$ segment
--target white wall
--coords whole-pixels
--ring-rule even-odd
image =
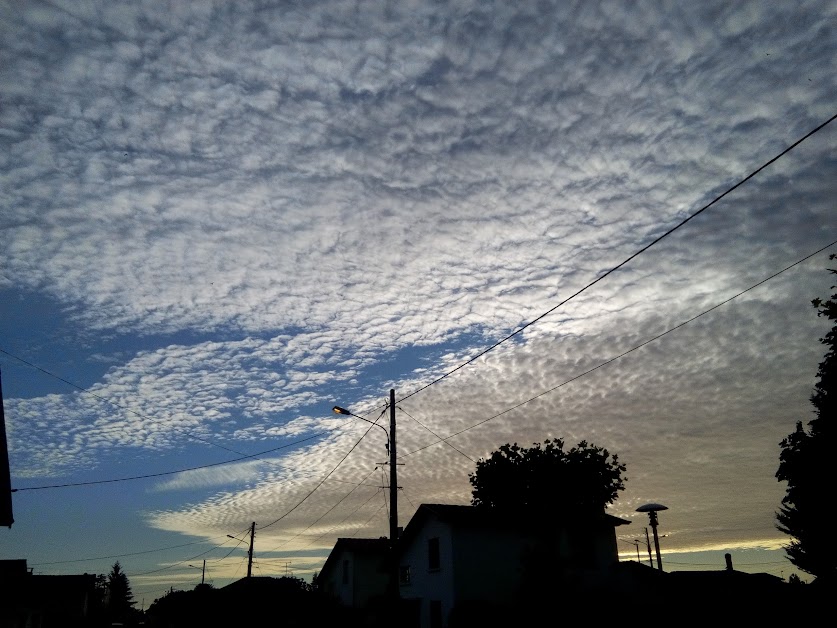
[[[447,625],[447,619],[454,604],[454,571],[452,539],[450,526],[431,517],[401,557],[400,566],[410,565],[411,584],[399,587],[402,599],[421,598],[420,624],[421,628],[430,628],[430,600],[441,600],[443,625]],[[440,570],[431,571],[428,567],[428,539],[439,538]]]

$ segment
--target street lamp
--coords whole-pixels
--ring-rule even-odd
[[[248,565],[247,578],[250,579],[252,572],[252,562],[254,541],[255,529],[255,522],[252,522],[250,529],[250,534],[248,554]],[[231,539],[236,540],[240,542],[246,542],[245,540],[241,539],[229,534],[225,535]]]
[[[386,450],[389,455],[390,449],[390,438],[389,433],[384,426],[363,417],[355,414],[346,409],[339,406],[333,406],[332,411],[336,414],[347,415],[361,420],[381,428],[386,434]]]
[[[661,556],[659,544],[659,538],[657,528],[658,523],[657,512],[669,509],[665,506],[658,503],[650,503],[641,506],[635,510],[638,512],[647,512],[649,516],[649,523],[652,528],[656,553],[657,563],[658,569],[662,572]]]
[[[389,455],[390,475],[390,535],[390,593],[396,601],[399,597],[398,564],[396,558],[396,546],[398,538],[398,511],[397,507],[398,499],[396,445],[395,389],[390,389],[389,409],[390,413],[390,428],[388,432],[384,426],[353,413],[339,406],[333,406],[333,413],[351,416],[377,426],[384,430],[387,435],[387,450]]]
[[[194,568],[203,570],[202,571],[202,576],[201,585],[203,585],[205,580],[205,565],[206,561],[204,558],[202,568],[190,564],[190,565],[187,566]]]

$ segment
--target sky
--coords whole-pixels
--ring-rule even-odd
[[[360,420],[330,412],[338,404],[374,422],[395,388],[400,526],[420,503],[469,503],[474,462],[509,441],[527,446],[551,437],[603,446],[627,465],[625,490],[607,512],[633,521],[617,530],[624,561],[632,559],[649,521],[636,507],[659,501],[664,567],[721,569],[727,551],[739,569],[789,575],[774,517],[785,489],[775,478],[781,439],[813,414],[810,397],[829,322],[817,316],[810,299],[830,295],[829,254],[836,251],[837,123],[827,125],[710,207],[613,272],[607,274],[837,113],[837,6],[832,2],[314,2],[0,1],[0,355],[15,516],[13,528],[0,531],[0,558],[25,558],[37,574],[105,573],[119,559],[144,607],[169,588],[191,589],[202,577],[220,587],[246,573],[246,530],[256,522],[254,575],[312,576],[339,536],[376,537],[388,534],[385,434]],[[470,359],[534,320],[515,336],[469,363]]]

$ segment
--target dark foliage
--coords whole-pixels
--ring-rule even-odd
[[[837,547],[832,538],[829,498],[831,483],[831,465],[836,446],[835,429],[837,402],[837,324],[820,340],[828,349],[819,367],[811,402],[815,409],[815,418],[808,422],[808,430],[798,421],[795,430],[781,442],[780,464],[776,476],[778,480],[787,482],[787,489],[777,516],[778,529],[793,538],[785,548],[789,560],[800,569],[815,576],[819,580],[830,582],[837,580]],[[837,293],[828,300],[814,299],[812,303],[820,315],[837,322]],[[834,274],[837,270],[829,269]]]
[[[569,450],[564,450],[564,441],[560,439],[546,440],[542,445],[537,443],[528,448],[504,444],[487,459],[479,459],[474,474],[468,474],[472,488],[472,504],[479,507],[488,507],[519,515],[559,517],[570,514],[598,514],[617,499],[619,491],[624,490],[622,474],[627,468],[619,462],[617,455],[610,456],[607,450],[583,441]]]
[[[255,577],[240,580],[220,589],[201,584],[191,591],[173,591],[154,601],[147,611],[146,625],[155,627],[176,628],[198,626],[253,626],[280,625],[288,627],[337,626],[352,628],[356,625],[351,613],[326,596],[314,592],[310,584],[297,577]]]
[[[111,621],[118,622],[124,622],[133,619],[135,602],[127,575],[123,572],[120,564],[117,560],[107,577],[106,608],[107,614]]]

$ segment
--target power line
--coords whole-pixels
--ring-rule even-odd
[[[384,507],[386,503],[382,503],[375,511],[369,519],[365,523],[358,527],[355,531],[351,536],[355,536],[360,530],[365,528],[372,520]],[[384,496],[385,501],[387,496]],[[381,491],[385,493],[387,491]]]
[[[194,439],[220,448],[242,457],[233,460],[182,470],[107,480],[74,483],[17,489],[13,489],[12,492],[27,490],[39,490],[49,488],[61,488],[109,483],[163,476],[182,472],[186,470],[192,470],[225,464],[253,458],[293,445],[294,443],[251,455],[247,455],[241,452],[195,435],[190,431],[175,427],[173,431],[179,431]],[[157,424],[162,424],[162,422],[112,401],[77,384],[13,354],[1,348],[0,352],[33,368],[59,380],[106,403],[142,418]],[[326,434],[329,432],[322,432],[297,442],[303,442]]]
[[[402,494],[407,500],[411,507],[415,510],[416,510],[416,508],[412,501],[409,497],[406,492],[402,490]]]
[[[228,464],[254,458],[316,438],[337,430],[340,428],[319,433],[298,441],[254,454],[247,455],[241,452],[206,439],[196,436],[190,431],[179,428],[174,429],[194,439],[239,455],[240,457],[227,461],[173,471],[104,480],[43,486],[12,489],[13,492],[94,485],[151,478]],[[112,401],[77,384],[1,348],[0,352],[22,363],[61,381],[112,406],[116,407],[157,424],[163,424],[159,420],[131,409]]]
[[[713,205],[749,180],[837,118],[836,114],[787,148],[710,202],[619,264],[536,318],[520,327],[514,332],[455,368],[427,384],[403,397],[398,401],[403,401],[413,396],[446,378],[525,330],[597,283],[624,266]],[[765,282],[761,282],[747,290],[683,323],[594,368],[526,401],[461,431],[444,438],[438,437],[440,441],[444,441],[506,413],[612,362],[690,322]],[[247,456],[234,460],[175,471],[156,474],[72,484],[25,488],[15,490],[36,490],[44,488],[55,488],[67,486],[78,486],[156,477],[224,464],[255,457],[293,445],[289,444],[260,453]],[[16,356],[4,350],[0,349],[5,354],[64,382],[99,399],[142,418],[157,422],[157,420],[120,405]],[[332,470],[298,503],[290,510],[274,521],[260,528],[270,527],[290,514],[315,492],[343,462],[369,432],[371,426]],[[237,454],[242,453],[194,435],[192,432],[177,428],[173,429],[183,432],[192,438]],[[323,435],[319,434],[297,442],[301,442]],[[473,459],[454,447],[460,453],[473,461]],[[427,447],[405,454],[410,455]]]
[[[4,354],[51,377],[63,382],[76,389],[110,405],[130,413],[140,418],[148,420],[154,423],[162,425],[162,422],[152,417],[141,413],[108,399],[84,387],[47,370],[5,350],[0,347],[0,353]],[[219,448],[238,454],[242,453],[204,438],[197,436],[190,430],[176,427],[172,430],[181,432],[194,439]]]
[[[299,533],[270,550],[266,552],[273,552],[288,544],[303,534],[320,521],[338,506],[361,486],[373,486],[364,484],[362,483],[373,473],[379,468],[377,466],[363,478],[362,482],[357,484],[337,502]],[[377,489],[379,487],[373,487]]]
[[[701,214],[812,136],[818,132],[837,118],[837,113],[807,133],[722,193],[658,237],[603,274],[534,319],[524,324],[513,332],[454,368],[399,399],[397,403],[404,401],[438,383],[475,361],[536,323],[618,270]],[[440,442],[447,442],[451,438],[511,411],[612,362],[671,332],[765,282],[761,282],[683,323],[637,346],[630,350],[515,406],[444,438],[439,437],[435,442],[406,454],[408,456]],[[833,243],[781,271],[777,275],[834,244]],[[349,453],[336,465],[340,466]],[[473,461],[473,459],[457,449],[460,453]],[[322,481],[312,492],[321,486]],[[775,275],[764,280],[772,279]],[[280,518],[290,513],[293,509]]]
[[[443,438],[405,454],[404,457],[412,455],[430,447],[438,443],[452,438],[501,416],[552,392],[597,370],[675,331],[769,281],[831,247],[837,244],[837,239],[777,272],[693,317],[637,345],[632,348],[597,365],[553,387],[481,421]]]
[[[321,432],[297,441],[252,454],[229,460],[176,470],[127,477],[81,482],[18,488],[13,488],[10,492],[19,492],[37,490],[60,488],[77,487],[136,480],[172,475],[180,473],[225,465],[249,459],[255,458],[311,440],[325,435],[340,428],[335,428],[335,430],[330,430],[325,432]]]
[[[401,398],[397,402],[402,402],[436,384],[493,350],[550,314],[618,270],[686,224],[755,176],[836,119],[837,113],[813,129],[735,184],[667,231],[631,255],[626,259],[540,315],[521,326],[513,332],[456,367]]]
[[[226,541],[221,544],[211,548],[197,555],[190,557],[168,566],[161,568],[135,574],[133,575],[138,576],[147,575],[171,569],[187,562],[203,556],[227,544],[230,541]],[[238,539],[234,539],[238,542],[227,555],[227,556],[243,542]]]
[[[120,558],[157,552],[170,550],[193,545],[206,543],[208,541],[196,541],[193,542],[167,547],[115,555],[57,561],[38,563],[31,563],[32,566],[43,566],[79,562],[83,562],[116,558]],[[225,538],[220,536],[209,539],[209,542],[219,538]]]
[[[381,467],[382,489],[384,505],[386,509],[387,519],[389,519],[389,507],[387,503],[387,497],[385,488],[386,488],[386,480],[385,473],[383,467]]]
[[[115,555],[103,556],[68,560],[37,563],[31,563],[32,566],[46,566],[51,565],[93,561],[127,557],[152,553],[185,547],[197,544],[204,544],[219,538],[225,538],[226,534],[224,537],[215,537],[202,541],[198,541],[167,547]],[[211,551],[225,545],[228,541],[223,542],[207,551]],[[144,572],[136,575],[145,575],[152,572]],[[204,552],[195,557],[201,556],[209,552]],[[186,561],[181,561],[179,564]]]
[[[306,501],[312,494],[322,486],[325,482],[342,464],[355,449],[371,430],[371,428],[377,425],[377,421],[382,417],[387,408],[385,408],[378,417],[354,444],[338,463],[326,474],[321,481],[298,502],[294,506],[279,517],[268,524],[259,527],[258,529],[264,529],[272,526],[282,520],[290,514]]]
[[[311,540],[306,547],[313,545],[317,541],[331,532],[343,523],[369,503],[373,498],[377,496],[377,491],[373,494],[370,497],[351,512],[339,522],[333,526],[327,531]],[[379,488],[378,490],[380,491],[384,490]]]
[[[432,434],[432,435],[441,440],[448,445],[457,452],[472,462],[476,463],[476,461],[469,455],[458,448],[451,443],[444,439],[431,429],[427,426],[418,420],[409,413],[399,406],[398,405],[398,409],[405,414],[420,426]]]
[[[164,472],[101,480],[30,487],[16,488],[11,489],[11,492],[19,492],[37,490],[60,488],[76,487],[110,483],[152,478],[225,465],[259,457],[276,451],[294,446],[312,439],[327,435],[332,432],[339,430],[340,428],[318,433],[305,438],[270,449],[228,460],[214,463]],[[329,481],[343,483],[356,484],[350,481],[333,478],[329,478]],[[357,485],[375,487],[374,485],[364,484]],[[269,464],[274,464],[268,460],[263,460]]]
[[[749,566],[772,565],[783,565],[788,563],[788,559],[781,561],[762,562],[750,563],[746,563],[735,561],[735,566]],[[665,560],[666,564],[681,565],[710,566],[715,566],[720,563],[702,563],[680,562]],[[673,551],[670,553],[679,553],[674,551]]]

